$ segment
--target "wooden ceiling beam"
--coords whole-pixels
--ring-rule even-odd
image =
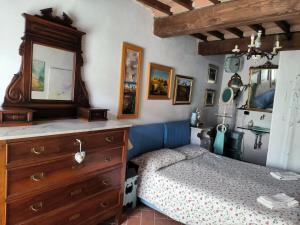
[[[248,50],[248,46],[250,43],[250,38],[248,37],[246,38],[228,39],[221,41],[199,42],[198,47],[198,53],[201,55],[212,55],[231,54],[233,49],[237,44],[242,52],[246,52]],[[289,41],[285,34],[280,34],[278,35],[281,41],[281,46],[283,46],[284,47],[280,51],[293,50],[300,50],[300,32],[294,32],[291,39]],[[265,51],[272,51],[274,44],[277,35],[269,35],[262,38],[262,49]]]
[[[207,42],[208,41],[207,36],[200,33],[196,33],[198,34],[192,34],[191,36],[195,37],[205,42]]]
[[[284,32],[285,32],[286,35],[289,40],[290,40],[292,36],[291,31],[291,26],[287,21],[281,20],[283,21],[276,21],[275,24]]]
[[[189,0],[171,0],[182,6],[188,9],[188,10],[192,10],[194,9],[193,5],[193,1]]]
[[[174,13],[171,12],[171,8],[170,6],[163,3],[157,0],[137,0],[137,1],[146,5],[150,7],[166,14],[170,16]]]
[[[213,36],[221,40],[225,40],[224,34],[218,31],[209,31],[206,33],[208,33]]]
[[[253,30],[258,33],[260,31],[262,31],[262,36],[265,36],[266,34],[265,28],[260,24],[253,24],[248,26]]]
[[[244,36],[244,35],[243,31],[237,28],[233,27],[234,28],[227,28],[226,30],[231,33],[235,35],[240,38],[243,38]]]
[[[213,30],[218,30],[233,27],[248,26],[252,24],[260,24],[264,23],[291,19],[300,17],[300,0],[286,0],[282,1],[276,0],[257,0],[253,1],[245,0],[236,0],[192,10],[188,12],[182,13],[167,17],[161,18],[156,18],[154,22],[154,34],[160,37],[168,37],[182,35],[186,35],[205,32]]]
[[[290,27],[291,27],[289,23],[287,21],[281,20],[283,21],[276,21],[275,23],[282,31],[286,33],[290,33]]]

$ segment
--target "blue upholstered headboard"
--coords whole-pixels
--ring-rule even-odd
[[[133,148],[132,149],[128,151],[128,158],[129,160],[133,158],[138,155],[151,151],[163,148],[164,144],[163,145],[164,137],[164,127],[163,123],[159,123],[155,124],[141,125],[131,127],[129,131],[129,138],[133,146]]]
[[[164,148],[175,148],[181,146],[186,145],[190,143],[190,126],[189,121],[177,121],[175,122],[161,123],[142,125],[134,126],[130,128],[129,133],[129,138],[133,146],[133,148],[128,151],[128,160],[133,158],[144,153]]]

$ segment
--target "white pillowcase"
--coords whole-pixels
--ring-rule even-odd
[[[186,159],[193,159],[202,155],[205,153],[209,152],[209,151],[203,148],[198,145],[195,145],[192,144],[188,145],[176,148],[174,150],[179,152],[185,155],[186,157]]]
[[[181,153],[180,152],[169,149],[160,149],[162,150],[158,150],[146,153],[134,158],[134,159],[130,160],[141,167],[141,169],[151,171],[156,171],[164,167],[166,167],[175,163],[183,160],[186,159],[186,155]]]

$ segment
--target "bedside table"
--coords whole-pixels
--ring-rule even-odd
[[[204,128],[192,127],[191,127],[191,144],[199,145],[200,147],[201,142],[200,138],[197,136],[199,132],[200,134],[201,132],[203,129]]]

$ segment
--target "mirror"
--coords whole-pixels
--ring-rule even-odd
[[[248,109],[252,110],[272,112],[275,93],[276,87],[276,83],[278,67],[277,65],[274,65],[268,62],[264,65],[259,67],[250,67],[249,84]]]
[[[40,15],[35,15],[23,14],[25,21],[25,30],[20,47],[19,52],[22,58],[21,70],[13,78],[6,91],[4,102],[2,106],[8,108],[29,109],[34,111],[33,120],[67,118],[76,118],[78,115],[78,108],[82,107],[86,108],[90,108],[88,92],[81,77],[81,68],[83,64],[81,42],[85,33],[73,27],[71,18],[65,13],[60,17],[52,14],[52,8],[42,9]]]
[[[70,101],[74,100],[74,75],[75,53],[70,51],[54,48],[38,44],[33,44],[33,51],[31,75],[31,99],[46,100],[57,100]]]

